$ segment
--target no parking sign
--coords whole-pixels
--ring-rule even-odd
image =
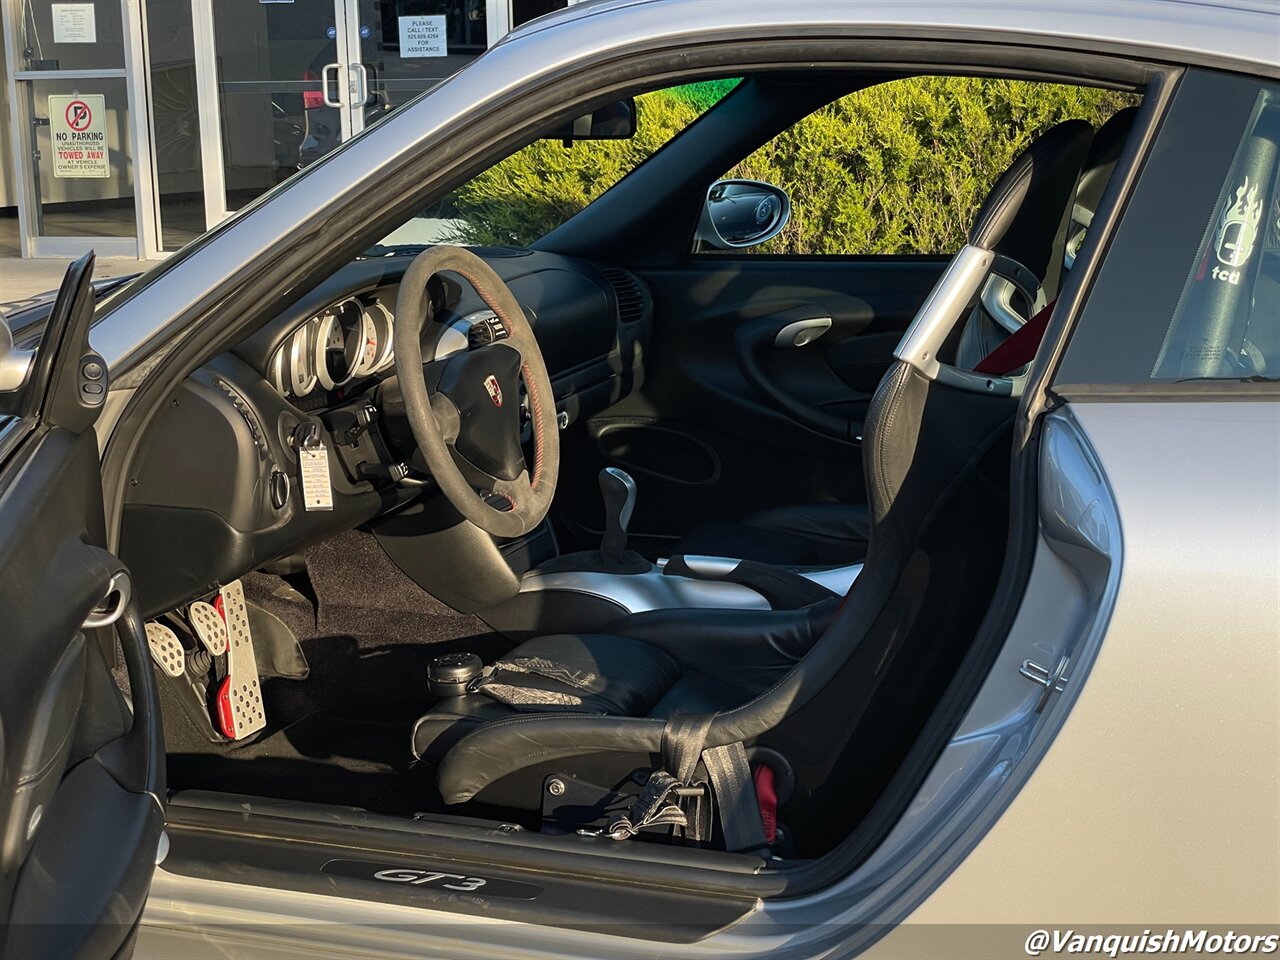
[[[60,178],[109,178],[111,174],[105,134],[105,95],[80,95],[68,96],[49,96],[47,100],[53,151],[53,176]]]

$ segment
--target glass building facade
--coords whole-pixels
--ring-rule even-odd
[[[0,95],[0,256],[72,256],[93,247],[102,255],[156,257],[177,249],[298,170],[464,66],[514,26],[575,1],[566,0],[0,0],[4,88]]]

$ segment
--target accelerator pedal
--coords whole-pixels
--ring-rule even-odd
[[[227,658],[228,673],[219,690],[217,698],[218,721],[224,735],[234,740],[240,740],[265,727],[265,713],[242,583],[237,580],[223,587],[216,601],[216,606],[226,626]]]
[[[169,676],[173,678],[181,677],[185,670],[185,653],[181,643],[175,633],[168,627],[156,622],[149,622],[144,626],[151,656],[159,667]]]
[[[213,605],[197,600],[189,606],[188,617],[196,635],[212,656],[220,656],[226,652],[228,647],[227,627],[218,611]]]

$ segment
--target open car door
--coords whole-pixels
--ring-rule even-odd
[[[163,830],[163,754],[156,686],[147,651],[145,628],[132,601],[128,570],[107,551],[97,438],[93,429],[108,389],[106,364],[88,345],[93,306],[92,253],[69,267],[39,347],[31,353],[14,347],[8,328],[0,321],[0,913],[0,957],[128,956],[156,863]],[[119,652],[124,675],[126,695],[111,673]]]

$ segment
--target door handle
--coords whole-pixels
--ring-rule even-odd
[[[83,622],[83,629],[96,628],[108,626],[116,622],[127,607],[132,597],[132,586],[131,579],[127,571],[121,570],[115,573],[109,581],[102,600],[89,614]]]
[[[363,63],[350,64],[349,69],[352,79],[352,105],[362,107],[367,105],[369,97],[368,82],[368,71]]]
[[[844,442],[857,442],[862,430],[862,423],[792,396],[770,377],[761,361],[770,349],[797,349],[822,337],[835,325],[830,315],[815,316],[819,308],[803,306],[789,309],[774,315],[758,317],[739,326],[734,333],[734,345],[739,370],[745,380],[785,415],[816,432]]]
[[[833,321],[830,316],[824,316],[804,319],[789,323],[780,329],[774,339],[774,346],[781,348],[797,348],[802,347],[820,338],[831,328]]]
[[[340,64],[336,63],[324,64],[321,73],[322,96],[324,105],[335,108],[342,108],[340,87],[338,88]],[[335,88],[339,94],[339,100],[332,99],[329,94],[329,71],[333,70]]]

